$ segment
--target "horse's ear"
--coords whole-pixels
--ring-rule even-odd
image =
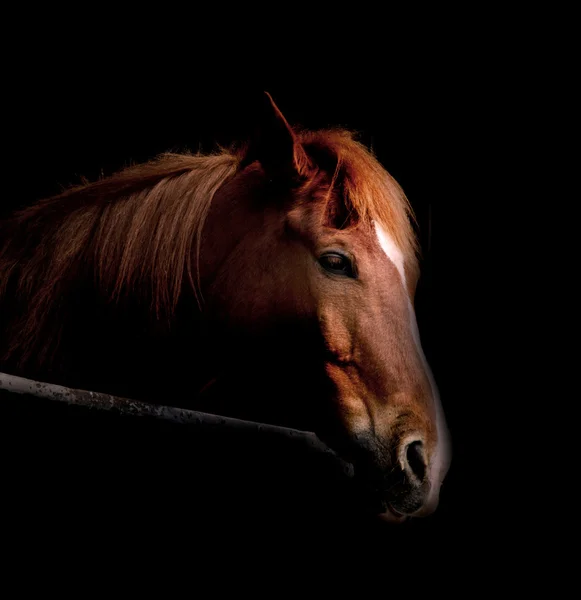
[[[265,92],[263,96],[263,104],[259,117],[259,121],[253,138],[249,144],[242,162],[242,167],[258,160],[268,175],[272,178],[287,176],[295,177],[305,175],[309,165],[307,156],[291,127],[269,94]]]

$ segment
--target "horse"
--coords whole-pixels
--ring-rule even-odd
[[[419,274],[419,249],[413,225],[413,210],[400,185],[351,131],[339,127],[313,131],[291,126],[267,92],[255,136],[248,141],[205,154],[169,153],[96,181],[83,183],[18,211],[0,224],[0,371],[67,386],[264,422],[310,430],[354,466],[355,476],[377,501],[376,514],[386,522],[397,523],[434,513],[451,458],[450,438],[436,384],[422,349],[413,306]]]

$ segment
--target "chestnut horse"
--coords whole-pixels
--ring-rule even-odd
[[[0,226],[0,370],[48,382],[314,431],[321,439],[354,465],[356,477],[377,500],[378,512],[390,523],[433,513],[450,459],[448,435],[436,387],[421,346],[412,303],[419,272],[411,209],[402,190],[369,151],[344,130],[294,131],[267,93],[257,137],[242,147],[210,155],[169,154],[96,182],[84,184],[18,212]]]

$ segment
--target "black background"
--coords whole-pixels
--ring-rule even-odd
[[[142,30],[139,42],[111,50],[102,36],[92,37],[87,51],[80,32],[73,38],[57,36],[34,46],[34,61],[15,51],[5,73],[4,145],[8,152],[3,164],[5,184],[1,207],[2,214],[78,182],[83,175],[91,179],[169,150],[212,150],[215,143],[227,144],[250,135],[264,89],[270,93],[290,123],[312,128],[341,125],[356,130],[405,190],[417,215],[423,255],[422,274],[417,300],[419,325],[424,347],[438,384],[452,434],[455,457],[437,514],[409,531],[406,550],[443,565],[452,580],[462,568],[497,574],[510,565],[512,553],[537,535],[533,520],[522,528],[514,513],[522,503],[506,483],[513,478],[517,459],[506,459],[506,446],[512,443],[512,430],[506,423],[516,411],[513,382],[501,378],[512,350],[512,339],[497,321],[515,307],[499,300],[499,287],[507,298],[513,249],[505,245],[505,225],[498,212],[508,215],[520,200],[511,195],[509,182],[517,167],[506,159],[516,147],[523,119],[518,90],[524,67],[520,52],[494,57],[486,34],[470,44],[472,30],[466,29],[460,36],[414,52],[409,45],[396,51],[377,42],[358,54],[312,42],[314,37],[305,32],[303,53],[299,58],[291,46],[285,59],[278,59],[272,45],[276,32],[250,48],[245,42],[229,46],[223,33],[212,41],[194,39],[186,50],[158,43]],[[268,543],[291,548],[297,540],[289,538],[283,524],[270,520]],[[366,537],[383,550],[407,535],[382,531]],[[377,555],[371,546],[359,546],[358,554]],[[322,554],[330,552],[330,546],[317,537]],[[242,545],[254,536],[245,531],[237,541]],[[501,259],[510,273],[498,271]]]

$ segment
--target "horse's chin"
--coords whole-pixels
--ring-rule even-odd
[[[378,518],[382,521],[386,523],[393,524],[401,524],[407,521],[409,517],[400,513],[393,509],[388,505],[386,511],[378,514]]]

